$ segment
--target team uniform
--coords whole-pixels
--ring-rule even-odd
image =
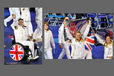
[[[42,38],[40,34],[39,36],[38,29],[37,27],[35,31],[33,34],[33,39],[35,39],[35,44],[38,45],[38,41],[39,42],[42,42]],[[37,55],[37,51],[36,50],[34,54],[35,54],[36,57]],[[39,48],[38,46],[36,47]]]
[[[28,32],[30,37],[33,33],[33,29],[32,26],[30,13],[29,8],[21,8],[21,17],[24,21],[26,27],[28,27],[28,31],[29,30]]]
[[[39,36],[41,34],[42,36],[42,8],[35,8],[36,14],[36,19],[37,27],[39,31],[38,30]]]
[[[29,30],[28,33],[29,31],[29,35],[30,37],[33,33],[33,29],[32,26],[30,13],[29,8],[9,8],[10,16],[5,19],[4,21],[4,25],[7,26],[7,22],[11,21],[13,19],[12,14],[15,14],[16,16],[16,20],[17,22],[19,18],[22,18],[23,19],[26,26],[27,26]]]
[[[42,35],[39,34],[39,30],[40,29],[36,28],[33,34],[33,39],[39,40],[37,41],[40,42],[42,41]]]
[[[53,59],[52,50],[51,43],[52,45],[55,50],[55,45],[52,33],[49,29],[48,32],[46,29],[44,32],[44,43],[45,41],[44,46],[44,55],[45,59]]]
[[[104,45],[104,59],[111,59],[108,57],[113,57],[113,41],[112,39],[110,44],[105,43],[105,41],[101,39],[99,35],[97,34],[95,34],[96,37],[99,42]]]
[[[34,39],[38,39],[42,40],[42,8],[35,8],[36,14],[36,19],[37,27],[34,33],[33,37]]]
[[[7,28],[7,22],[11,21],[13,19],[12,14],[15,14],[16,16],[16,20],[17,22],[20,17],[21,17],[20,14],[20,8],[9,8],[10,16],[5,19],[4,22],[4,24]]]
[[[90,25],[87,25],[87,26],[84,33],[83,32],[82,39],[79,41],[74,38],[72,41],[71,47],[72,47],[71,55],[72,59],[86,59],[84,58],[88,59],[92,59],[92,54],[90,50],[86,50],[85,47],[85,38],[86,38],[90,28]]]
[[[85,51],[84,43],[83,39],[80,41],[73,39],[72,42],[71,46],[72,44],[72,50],[71,55],[72,59],[84,59],[86,54],[86,49]]]
[[[38,42],[42,42],[42,32],[43,31],[39,30],[38,26],[40,25],[37,25],[37,27],[34,32],[33,35],[33,39],[37,40],[34,42],[38,45]],[[37,51],[35,51],[35,55],[37,55]],[[38,47],[39,46],[37,46],[37,47]]]
[[[59,44],[62,44],[62,48],[63,46],[62,51],[59,56],[58,59],[62,59],[62,58],[66,53],[67,58],[70,59],[71,59],[69,47],[71,43],[70,44],[69,40],[72,40],[73,37],[72,36],[70,33],[68,28],[63,26],[65,25],[62,23],[61,27],[59,29],[59,36],[58,34],[59,40]]]
[[[34,42],[33,41],[29,41],[27,40],[29,35],[28,31],[29,31],[27,27],[25,26],[23,26],[23,27],[19,25],[17,21],[14,19],[13,24],[11,26],[14,31],[15,39],[16,43],[20,43],[24,45],[25,46],[29,46],[30,50],[31,48],[33,59],[35,57],[34,54]]]

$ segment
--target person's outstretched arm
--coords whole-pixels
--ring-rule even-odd
[[[83,37],[84,40],[87,36],[89,32],[91,25],[91,23],[90,19],[88,23],[86,23],[87,26],[84,32],[82,37]]]

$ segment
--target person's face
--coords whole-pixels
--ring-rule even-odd
[[[69,20],[67,18],[65,21],[67,25],[69,24]]]
[[[65,17],[65,20],[70,20],[69,17]]]
[[[24,21],[23,20],[19,20],[18,23],[19,25],[23,26],[24,25]]]
[[[66,28],[69,23],[69,17],[65,17],[64,21],[64,25]]]
[[[110,43],[111,40],[109,36],[106,37],[106,42],[109,43]]]
[[[44,30],[48,30],[48,25],[45,24],[44,28],[46,29]]]
[[[81,33],[76,33],[75,39],[76,38],[78,40],[82,39],[81,38]]]

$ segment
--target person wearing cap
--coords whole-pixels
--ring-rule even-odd
[[[51,33],[51,29],[50,31],[48,27],[49,25],[48,21],[47,23],[46,21],[44,24],[44,55],[45,59],[53,59],[52,50],[51,43],[53,47],[53,49],[55,49],[55,45],[52,32]]]
[[[68,30],[69,19],[70,21],[69,17],[65,17],[63,22],[60,28],[59,27],[59,32],[58,36],[59,40],[59,45],[62,50],[62,51],[59,56],[58,59],[62,59],[65,54],[66,54],[67,58],[70,59],[71,59],[71,57],[69,47],[71,43],[72,38],[73,38],[71,34],[70,33],[69,28]]]

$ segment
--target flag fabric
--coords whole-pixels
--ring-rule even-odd
[[[69,27],[70,33],[71,33],[74,38],[75,36],[75,32],[78,31],[79,31],[83,34],[84,33],[87,26],[88,20],[84,19],[80,20],[77,20],[70,23]],[[95,36],[91,30],[90,29],[91,32],[90,33],[91,35],[87,37],[86,36],[85,43],[85,49],[87,50],[91,50],[92,52],[92,50],[95,46]]]
[[[107,33],[108,34],[109,34],[112,40],[113,38],[113,32],[111,30],[103,29],[98,29],[97,32],[98,36],[99,34],[104,40]]]
[[[103,59],[104,57],[104,46],[100,45],[96,46],[95,43],[96,45],[96,40],[95,36],[92,32],[92,30],[90,30],[89,34],[90,35],[86,37],[85,40],[85,49],[88,50],[92,51],[92,58],[95,59]],[[70,32],[74,38],[75,36],[75,32],[78,31],[79,31],[83,34],[84,33],[87,26],[86,22],[87,23],[89,22],[86,20],[77,20],[75,21],[70,22],[69,27]],[[97,29],[96,33],[102,37],[102,39],[105,39],[105,36],[108,32],[110,35],[112,40],[113,38],[113,32],[109,30],[105,29]]]
[[[95,46],[95,36],[91,31],[91,35],[85,38],[85,49],[87,50],[91,50],[92,51]]]
[[[10,57],[15,61],[19,61],[23,59],[24,55],[24,50],[22,46],[18,44],[14,44],[16,45],[12,45],[11,49],[10,47],[10,51],[9,54],[10,52]]]
[[[85,31],[83,30],[83,31],[81,30],[87,28],[86,27],[86,24],[88,21],[84,19],[83,20],[79,20],[73,21],[69,24],[69,28],[70,32],[73,37],[75,36],[75,32],[78,31],[80,31],[82,33]],[[84,26],[85,26],[85,27],[84,28]]]

